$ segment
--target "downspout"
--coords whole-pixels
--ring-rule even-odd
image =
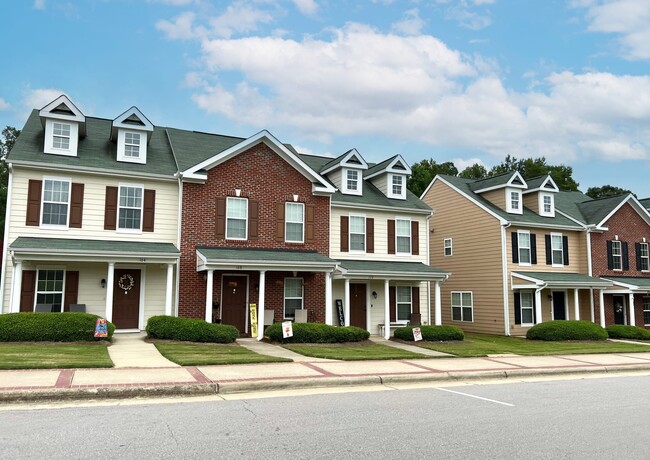
[[[182,220],[183,187],[182,176],[172,142],[167,129],[165,129],[165,132],[175,164],[177,170],[176,175],[178,183],[178,200],[177,233],[177,247],[180,252],[181,246]],[[179,291],[180,287],[180,256],[176,263],[176,281],[175,304],[172,310],[172,316],[178,316],[179,302],[180,295]]]
[[[591,278],[593,272],[592,261],[591,246],[591,242],[590,235],[593,227],[589,226],[591,227],[586,228],[586,238],[587,252],[588,270],[588,274]]]
[[[510,331],[509,316],[508,287],[507,264],[506,229],[512,225],[509,222],[501,225],[502,266],[502,277],[503,297],[504,319],[504,332],[507,337],[511,335]]]
[[[426,221],[426,242],[427,266],[431,266],[430,241],[430,219],[432,218],[433,212],[427,216]],[[426,283],[427,288],[426,292],[427,298],[427,305],[428,325],[432,326],[431,301],[431,280]]]
[[[4,300],[5,290],[6,272],[8,260],[9,259],[8,254],[9,228],[11,211],[13,167],[11,163],[7,163],[8,173],[8,183],[6,199],[6,205],[5,222],[4,235],[2,259],[2,272],[0,278],[0,314],[2,314],[4,310]],[[13,292],[12,295],[16,295]]]

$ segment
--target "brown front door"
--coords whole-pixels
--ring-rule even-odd
[[[113,301],[113,316],[112,321],[115,325],[117,329],[137,329],[139,325],[140,301],[141,277],[141,273],[139,269],[115,269],[114,274]]]
[[[247,310],[246,306],[247,292],[247,278],[244,276],[234,276],[224,275],[222,281],[222,291],[221,314],[221,319],[223,324],[233,325],[243,334],[246,330],[246,318]]]
[[[366,312],[367,314],[366,293],[366,284],[350,284],[350,325],[359,327],[367,330]]]

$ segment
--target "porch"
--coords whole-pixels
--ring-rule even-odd
[[[613,283],[612,287],[604,291],[604,320],[606,325],[617,324],[646,327],[650,329],[650,278],[632,277],[607,277],[606,279]]]

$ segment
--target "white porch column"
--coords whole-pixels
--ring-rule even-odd
[[[541,290],[539,289],[535,291],[535,324],[540,324],[542,321],[542,303]]]
[[[172,316],[172,304],[173,282],[173,264],[169,263],[167,266],[166,292],[165,303],[165,316]]]
[[[332,285],[332,273],[325,273],[325,279],[326,283],[325,288],[326,289],[325,296],[325,322],[328,326],[333,324]]]
[[[595,317],[594,298],[594,292],[593,288],[590,288],[590,319],[593,324],[595,321]]]
[[[20,311],[20,307],[22,284],[22,261],[17,261],[14,266],[12,287],[11,298],[10,313],[16,313]]]
[[[115,262],[108,262],[108,268],[106,282],[106,293],[105,316],[108,322],[112,322],[113,304],[114,277]]]
[[[390,295],[389,286],[389,281],[387,278],[384,282],[384,308],[385,312],[384,325],[384,338],[388,340],[390,337],[390,302],[389,293]]]
[[[434,288],[434,299],[435,321],[436,326],[442,325],[441,310],[441,292],[440,281],[435,281]]]
[[[260,271],[259,276],[259,282],[258,305],[258,331],[257,340],[259,341],[264,338],[265,301],[265,271]]]
[[[345,282],[344,305],[344,326],[350,326],[350,280],[345,278]]]
[[[579,291],[576,287],[576,289],[574,289],[574,319],[576,320],[580,320]]]
[[[629,312],[630,316],[629,323],[632,327],[636,325],[635,320],[635,311],[634,298],[634,294],[630,292],[629,297]]]
[[[605,326],[605,317],[604,302],[604,298],[603,289],[599,289],[599,310],[600,322],[600,326],[604,328]]]
[[[212,324],[212,315],[213,303],[212,299],[213,295],[213,270],[207,270],[206,286],[205,309],[205,321]]]

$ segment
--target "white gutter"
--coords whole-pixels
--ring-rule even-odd
[[[433,213],[426,217],[426,247],[427,261],[427,265],[431,266],[430,241],[430,221],[432,217]],[[427,288],[426,293],[427,301],[427,305],[428,325],[432,325],[431,302],[431,298],[430,291],[431,283],[430,281],[426,283]]]
[[[502,277],[503,297],[504,319],[504,332],[506,336],[510,336],[509,311],[508,295],[509,293],[508,289],[507,266],[507,254],[506,229],[512,225],[507,223],[501,226],[501,235],[502,257]]]
[[[29,162],[18,160],[14,160],[14,164],[18,165],[25,168],[53,171],[59,172],[64,171],[72,173],[84,173],[115,177],[122,177],[145,178],[145,179],[171,181],[175,180],[174,175],[153,174],[144,172],[132,173],[128,171],[109,170],[98,168],[78,166],[76,167],[72,167],[65,165],[54,166],[49,163],[33,162]]]
[[[181,250],[182,219],[183,191],[183,184],[181,174],[177,174],[179,187],[178,190],[179,195],[178,198],[178,221],[177,232],[177,249]],[[178,316],[178,308],[180,300],[180,257],[176,264],[176,279],[175,300],[175,304],[172,309],[172,316]]]
[[[8,163],[7,166],[9,175],[8,176],[8,185],[6,199],[5,227],[4,232],[3,250],[2,257],[3,258],[2,265],[2,272],[0,278],[0,314],[3,314],[4,303],[5,285],[7,265],[9,257],[8,251],[9,233],[9,227],[11,211],[13,167],[11,163]]]
[[[592,258],[591,249],[591,237],[590,239],[591,232],[593,227],[591,226],[586,229],[586,238],[587,252],[588,270],[588,274],[590,277],[593,276]]]

